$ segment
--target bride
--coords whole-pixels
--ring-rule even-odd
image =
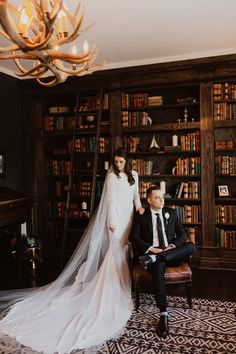
[[[3,292],[1,298],[6,316],[0,322],[0,341],[4,340],[9,351],[18,342],[34,350],[50,354],[57,353],[62,354],[69,353],[76,349],[97,348],[106,341],[122,333],[125,325],[131,314],[133,307],[131,297],[130,277],[127,262],[127,241],[132,222],[134,205],[142,214],[142,210],[138,190],[138,174],[131,169],[124,150],[118,148],[113,155],[112,165],[107,174],[99,206],[88,226],[81,241],[67,265],[60,275],[53,283],[35,290],[30,289],[26,290],[10,291]]]

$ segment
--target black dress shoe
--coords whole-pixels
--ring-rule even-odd
[[[160,338],[161,337],[166,338],[166,335],[167,337],[169,331],[168,328],[168,316],[163,315],[161,316],[160,317],[160,318],[156,328],[156,332]]]
[[[147,255],[143,256],[140,256],[139,258],[139,262],[143,269],[146,270],[147,270],[148,266],[149,265],[154,262],[153,261],[153,260],[151,256]]]

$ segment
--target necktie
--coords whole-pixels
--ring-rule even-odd
[[[162,229],[162,224],[159,213],[154,214],[157,216],[157,229],[159,241],[159,245],[161,249],[164,249],[165,247],[164,237]]]

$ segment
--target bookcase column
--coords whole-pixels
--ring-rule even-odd
[[[111,156],[113,155],[113,151],[118,147],[122,146],[121,131],[121,93],[120,89],[115,91],[111,91],[109,94],[110,106],[110,111],[111,131]]]
[[[202,234],[203,242],[202,242],[204,246],[214,246],[215,230],[215,204],[214,197],[215,193],[214,172],[214,132],[213,109],[212,87],[212,83],[208,82],[200,84],[200,120],[201,142],[201,183],[202,205]]]

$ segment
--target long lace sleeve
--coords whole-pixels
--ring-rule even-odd
[[[118,184],[117,177],[114,173],[111,172],[108,177],[107,186],[107,191],[108,209],[108,213],[107,224],[116,226],[117,221],[116,202],[116,196]]]
[[[134,204],[136,208],[136,209],[140,207],[141,207],[141,202],[139,192],[139,180],[138,175],[136,171],[132,171],[135,181],[135,185],[134,198]]]

